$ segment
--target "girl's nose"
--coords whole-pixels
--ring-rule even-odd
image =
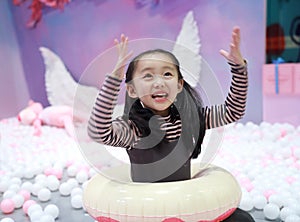
[[[153,84],[155,88],[161,87],[164,86],[164,82],[165,83],[162,76],[158,75],[156,75],[154,79],[154,83]]]

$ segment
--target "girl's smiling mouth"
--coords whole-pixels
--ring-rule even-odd
[[[167,100],[168,94],[169,93],[163,92],[156,92],[152,94],[151,97],[157,102],[165,102]]]

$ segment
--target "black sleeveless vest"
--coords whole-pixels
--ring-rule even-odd
[[[182,136],[177,140],[173,142],[169,142],[165,137],[165,131],[159,128],[161,123],[157,115],[154,115],[152,111],[146,108],[143,108],[139,100],[136,100],[132,106],[129,113],[129,118],[137,127],[141,135],[140,139],[132,148],[127,150],[131,164],[131,177],[134,182],[167,182],[185,180],[191,178],[190,167],[190,163],[194,148],[185,146],[182,140]],[[175,120],[176,118],[180,118],[178,112],[174,106],[170,106],[172,110],[171,115],[171,119]]]

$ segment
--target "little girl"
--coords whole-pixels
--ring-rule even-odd
[[[184,79],[180,71],[180,64],[174,55],[167,51],[159,49],[146,51],[136,57],[129,63],[125,78],[127,92],[123,116],[112,121],[112,115],[125,71],[124,68],[128,59],[132,54],[127,51],[128,38],[121,34],[120,42],[114,39],[120,55],[116,66],[112,73],[107,76],[98,96],[90,118],[88,128],[89,136],[97,142],[113,146],[126,148],[131,164],[131,177],[134,182],[161,182],[191,179],[190,171],[191,159],[197,157],[201,151],[201,146],[206,129],[222,126],[239,120],[243,115],[245,111],[248,80],[246,64],[240,52],[240,28],[234,27],[232,34],[232,39],[229,52],[223,50],[219,51],[228,61],[231,66],[232,80],[230,89],[224,104],[216,105],[209,107],[204,107],[200,97],[197,93]]]
[[[119,42],[115,38],[115,44],[118,48],[119,58],[115,68],[106,78],[97,98],[89,120],[88,131],[90,137],[97,142],[112,146],[124,147],[128,153],[131,165],[131,177],[134,182],[161,182],[185,180],[191,178],[190,167],[192,158],[197,158],[201,150],[201,146],[206,129],[218,127],[237,121],[242,117],[245,111],[248,81],[246,64],[240,52],[240,28],[234,27],[232,34],[232,40],[229,51],[220,50],[221,55],[225,57],[231,67],[232,79],[230,89],[224,104],[210,106],[203,106],[200,96],[184,79],[180,70],[180,64],[174,55],[167,51],[160,49],[146,51],[135,57],[129,64],[125,75],[126,95],[124,114],[116,119],[112,119],[112,114],[117,101],[121,83],[124,77],[126,64],[132,53],[127,51],[128,38],[122,34]],[[238,209],[227,221],[253,221],[250,215]]]

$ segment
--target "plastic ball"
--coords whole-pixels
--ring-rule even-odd
[[[33,221],[37,220],[43,216],[41,215],[44,215],[43,211],[35,211],[31,212],[29,216],[31,221]]]
[[[71,193],[71,197],[75,196],[76,195],[82,195],[83,192],[82,188],[76,187],[72,189]]]
[[[22,180],[20,178],[16,177],[13,178],[9,181],[13,184],[16,184],[21,185],[22,184]]]
[[[55,222],[55,220],[51,215],[46,214],[42,215],[39,219],[39,222]]]
[[[81,209],[83,206],[82,199],[82,195],[76,195],[72,197],[71,200],[71,204],[73,208],[77,209]]]
[[[10,183],[8,182],[10,181],[5,180],[3,181],[1,181],[0,184],[0,192],[5,192],[8,188]]]
[[[50,204],[46,206],[44,210],[45,213],[52,216],[54,219],[58,218],[59,214],[59,209],[56,205],[52,204]]]
[[[15,205],[15,207],[16,209],[21,208],[24,202],[25,202],[25,198],[20,194],[17,194],[13,196],[12,199]]]
[[[36,204],[36,201],[32,200],[26,200],[28,201],[24,201],[26,202],[24,203],[22,208],[25,214],[29,213],[28,212],[28,208],[32,205]]]
[[[25,201],[29,200],[31,196],[30,192],[26,190],[21,190],[17,193],[23,196],[24,200]]]
[[[32,195],[37,196],[39,191],[44,187],[40,184],[38,183],[34,183],[36,184],[33,184],[32,191]]]
[[[12,190],[8,190],[6,191],[5,191],[3,195],[3,199],[8,199],[13,197],[16,193],[16,192]]]
[[[271,203],[275,204],[280,208],[282,207],[284,203],[283,202],[281,195],[277,194],[273,194],[269,196],[269,203]]]
[[[11,218],[6,217],[6,218],[1,219],[0,222],[16,222]]]
[[[48,176],[47,181],[47,186],[51,191],[55,191],[58,190],[60,183],[57,177],[53,175],[49,175],[51,176]]]
[[[20,190],[20,185],[18,184],[11,184],[8,188],[8,190],[11,190],[17,192]]]
[[[21,185],[21,189],[24,190],[26,190],[30,192],[32,191],[33,184],[31,182],[27,181],[25,182]]]
[[[78,187],[79,183],[75,178],[71,178],[67,180],[67,182],[70,186],[71,190],[72,189],[76,187]]]
[[[82,170],[80,171],[76,174],[76,178],[78,182],[82,184],[83,183],[88,180],[88,175],[86,171]]]
[[[243,210],[247,211],[251,211],[252,210],[254,206],[253,201],[251,197],[247,195],[243,195],[241,200],[240,205],[239,207]]]
[[[12,199],[6,199],[2,200],[2,201],[0,205],[1,210],[4,214],[8,214],[13,212],[15,208],[15,205]]]
[[[69,177],[75,177],[77,173],[78,170],[76,166],[74,165],[72,165],[67,168],[67,173]]]
[[[266,218],[272,220],[274,220],[279,217],[280,213],[280,210],[278,206],[274,204],[270,203],[269,203],[263,208],[263,212]]]
[[[61,195],[66,196],[70,195],[71,191],[71,187],[68,183],[64,182],[66,183],[62,183],[59,188],[59,191]]]
[[[34,205],[29,206],[27,212],[27,213],[30,217],[32,213],[35,212],[43,212],[43,210],[41,206],[42,205],[36,204],[32,204]]]
[[[51,199],[51,192],[50,190],[46,188],[42,188],[38,193],[38,199],[43,202],[47,201]]]
[[[294,214],[292,215],[290,215],[286,217],[285,222],[300,222],[300,217],[298,215]]]
[[[255,208],[259,210],[262,210],[265,206],[267,203],[267,198],[266,200],[265,196],[261,195],[257,195],[253,197],[253,203]]]
[[[290,215],[295,214],[295,211],[292,209],[288,207],[283,207],[280,211],[280,217],[282,221],[286,221],[284,220]]]

